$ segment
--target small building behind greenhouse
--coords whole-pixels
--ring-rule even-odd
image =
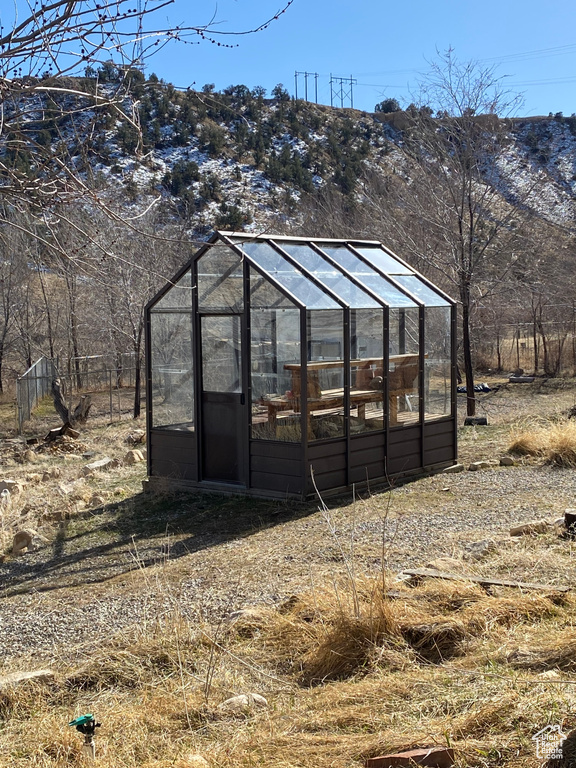
[[[323,494],[420,475],[449,466],[456,461],[455,331],[456,309],[454,301],[379,242],[216,232],[146,307],[146,330],[149,484],[281,498],[307,498],[318,490]]]

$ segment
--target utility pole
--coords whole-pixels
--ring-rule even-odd
[[[298,98],[298,77],[303,76],[304,78],[305,100],[308,101],[308,78],[314,76],[315,82],[315,103],[319,102],[318,101],[318,73],[304,72],[295,71],[295,95],[296,101]]]

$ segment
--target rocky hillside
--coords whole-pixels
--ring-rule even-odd
[[[19,129],[8,136],[8,160],[15,166],[33,173],[39,147],[77,169],[94,184],[124,191],[126,205],[142,207],[161,196],[167,215],[184,219],[198,237],[215,228],[259,230],[282,218],[297,218],[299,200],[330,188],[347,199],[362,201],[362,177],[373,172],[380,176],[410,175],[405,156],[406,112],[372,114],[293,100],[282,86],[277,86],[268,99],[264,89],[236,85],[216,93],[210,85],[199,91],[181,92],[151,75],[146,82],[140,72],[132,71],[127,85],[116,70],[103,68],[96,77],[74,81],[75,89],[97,92],[104,98],[124,88],[122,107],[133,123],[120,119],[117,108],[111,105],[94,110],[88,101],[68,96],[35,97],[35,102],[22,111],[15,124]],[[522,206],[555,225],[569,226],[574,219],[576,190],[576,117],[555,116],[497,121],[507,138],[507,150],[487,164],[484,177],[512,204],[522,201]]]

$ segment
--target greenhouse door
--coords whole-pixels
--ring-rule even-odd
[[[206,481],[245,484],[244,470],[245,432],[245,400],[242,383],[242,315],[203,315],[201,319],[201,345],[202,367],[201,410],[202,479]]]

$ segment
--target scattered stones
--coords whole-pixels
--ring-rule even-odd
[[[23,490],[23,484],[18,481],[10,479],[0,480],[0,493],[5,489],[9,491],[12,496],[19,495]]]
[[[44,476],[39,473],[31,473],[26,476],[26,482],[29,483],[36,484],[42,481],[43,477]]]
[[[427,563],[425,567],[444,572],[457,572],[462,570],[463,564],[461,560],[446,556],[442,556],[434,559]]]
[[[483,460],[479,461],[473,462],[469,465],[469,471],[476,471],[484,469],[488,469],[493,466],[491,462],[487,460]]]
[[[28,449],[23,454],[23,460],[26,462],[33,463],[37,461],[38,457],[36,453],[32,450]]]
[[[425,766],[429,768],[450,768],[455,764],[454,749],[446,747],[430,747],[424,748],[414,749],[404,752],[370,758],[366,760],[366,768],[399,768],[405,766]]]
[[[61,477],[61,470],[58,466],[49,468],[43,473],[42,480],[46,482],[52,479],[57,479]]]
[[[0,678],[0,690],[3,688],[17,685],[24,682],[32,680],[36,682],[46,683],[52,682],[55,678],[55,672],[49,669],[41,669],[27,672],[17,672],[9,674]]]
[[[109,457],[104,457],[104,458],[90,463],[85,465],[82,470],[82,475],[85,477],[89,476],[99,471],[104,471],[113,468],[112,463],[113,465],[114,460]],[[114,465],[118,467],[118,464]]]
[[[458,463],[444,469],[443,472],[448,474],[455,473],[459,473],[465,471],[465,467],[462,463]]]
[[[249,693],[235,696],[226,700],[219,705],[219,709],[223,711],[235,714],[244,714],[256,709],[268,708],[268,702],[264,697],[256,693]]]
[[[144,457],[142,451],[137,449],[132,449],[126,453],[123,460],[124,464],[128,465],[132,465],[139,462],[144,461]]]
[[[500,466],[514,466],[516,462],[515,461],[511,456],[504,456],[500,457],[499,462]]]
[[[95,494],[90,498],[89,505],[92,507],[97,507],[104,506],[106,502],[106,500],[104,496],[99,494]]]
[[[510,528],[510,536],[517,537],[515,536],[529,535],[548,532],[552,526],[551,522],[545,519],[527,522]]]
[[[126,442],[133,445],[146,443],[146,432],[143,430],[137,430],[128,435]]]
[[[18,556],[31,547],[36,531],[30,529],[28,530],[23,530],[19,531],[14,535],[12,545],[12,555]]]
[[[81,477],[76,480],[69,483],[61,483],[58,487],[58,489],[62,495],[67,496],[78,492],[85,483],[85,478]]]
[[[482,559],[487,555],[497,550],[497,544],[492,538],[478,541],[466,543],[465,548],[464,559],[478,561]]]
[[[117,496],[122,496],[126,494],[127,492],[125,488],[121,487],[118,487],[114,489],[114,495]]]

